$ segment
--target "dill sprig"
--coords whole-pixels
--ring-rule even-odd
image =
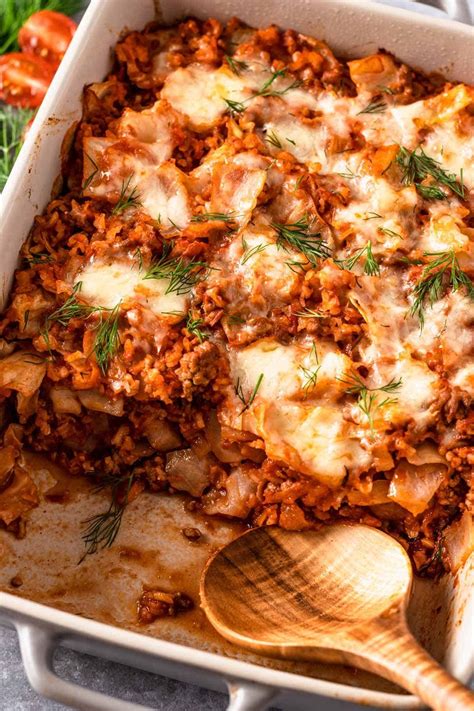
[[[365,107],[357,113],[357,115],[364,114],[375,114],[385,112],[387,108],[387,103],[378,97],[374,97],[370,103]]]
[[[319,232],[310,232],[311,225],[306,215],[295,222],[287,224],[272,222],[271,225],[277,232],[277,246],[282,248],[288,251],[292,248],[302,253],[311,264],[315,265],[321,259],[325,259],[331,256],[331,250]],[[292,266],[296,266],[292,262]]]
[[[77,300],[77,293],[81,290],[82,282],[77,282],[73,288],[72,293],[62,305],[46,318],[42,334],[48,348],[51,352],[49,333],[51,324],[55,322],[65,327],[74,319],[86,319],[95,314],[99,315],[98,321],[95,325],[96,333],[94,343],[94,351],[97,362],[104,374],[111,359],[115,354],[120,344],[118,329],[120,303],[111,309],[83,304]]]
[[[57,322],[66,327],[72,319],[79,318],[87,318],[92,314],[101,311],[101,308],[88,305],[82,303],[77,300],[77,295],[80,291],[83,283],[79,281],[74,286],[71,294],[63,304],[47,317],[46,322],[47,328],[51,322]]]
[[[339,266],[347,270],[352,270],[354,266],[358,263],[361,258],[365,255],[365,260],[363,269],[364,273],[370,276],[380,276],[380,266],[373,254],[371,241],[369,240],[364,247],[359,250],[352,256],[338,262]]]
[[[141,205],[140,196],[136,186],[132,187],[130,185],[133,176],[132,174],[122,182],[119,198],[112,211],[113,216],[129,208]]]
[[[27,109],[15,108],[5,105],[0,106],[0,191],[3,190],[21,147],[24,128],[35,112]]]
[[[85,191],[90,185],[99,171],[99,168],[97,163],[90,155],[86,153],[86,156],[93,167],[93,169],[87,178],[84,182],[82,186],[82,191]]]
[[[234,74],[239,75],[248,69],[248,64],[243,61],[238,60],[231,56],[226,54],[224,57],[231,70]]]
[[[83,0],[1,0],[0,25],[0,54],[4,54],[8,51],[13,51],[18,50],[18,33],[21,27],[32,14],[41,10],[50,10],[60,12],[67,15],[73,15],[82,9],[84,5]]]
[[[142,279],[167,279],[169,282],[165,294],[174,293],[181,295],[189,293],[198,282],[204,279],[211,269],[206,262],[193,259],[186,263],[182,257],[172,257],[171,253],[175,243],[171,242],[164,245],[162,256],[156,261],[151,263]]]
[[[274,131],[272,130],[273,131],[268,131],[265,138],[266,141],[275,147],[282,150],[282,146],[281,142]]]
[[[245,323],[245,318],[238,314],[230,314],[227,318],[229,325],[237,325]]]
[[[277,78],[286,76],[287,68],[281,69],[273,72],[271,77],[265,81],[261,88],[258,90],[252,98],[260,96],[266,97],[273,96],[280,96],[285,95],[289,91],[302,85],[301,80],[295,80],[289,85],[283,89],[278,90],[271,87]]]
[[[105,308],[101,310],[94,343],[94,353],[98,364],[103,374],[105,374],[111,359],[115,356],[120,344],[120,340],[118,327],[120,314],[120,302],[106,315],[104,315]]]
[[[382,219],[382,215],[372,211],[368,211],[363,219],[364,221],[368,221],[374,219]]]
[[[250,259],[257,254],[265,250],[270,244],[266,244],[260,243],[249,249],[246,239],[242,237],[242,246],[244,250],[243,254],[241,258],[241,264],[244,264]]]
[[[396,157],[396,162],[402,170],[402,183],[405,185],[415,185],[416,189],[423,197],[427,197],[431,199],[444,199],[448,196],[439,187],[435,191],[432,186],[424,186],[420,184],[429,176],[437,183],[448,188],[463,200],[465,196],[465,188],[462,179],[462,171],[458,182],[457,176],[444,170],[439,162],[426,154],[421,146],[411,151],[400,145],[399,151]]]
[[[300,365],[299,368],[302,372],[304,379],[302,386],[306,397],[311,390],[316,386],[317,382],[318,375],[321,365],[319,361],[319,357],[317,351],[316,345],[313,341],[313,345],[311,349],[310,356],[313,356],[315,360],[315,366],[311,368]]]
[[[273,88],[273,84],[277,78],[286,76],[286,68],[272,72],[272,74],[254,94],[250,97],[241,101],[237,101],[227,98],[223,98],[231,115],[235,115],[245,111],[246,104],[256,97],[260,97],[282,96],[291,90],[300,87],[303,83],[299,80],[295,80],[283,89],[277,89]]]
[[[345,172],[338,172],[337,175],[346,179],[353,179],[357,177],[358,177],[348,165],[346,163],[347,171]]]
[[[50,263],[54,261],[54,256],[46,252],[38,252],[36,253],[30,252],[29,256],[25,256],[24,260],[30,267],[38,265]]]
[[[235,391],[237,396],[244,405],[243,409],[239,413],[241,416],[253,403],[263,380],[265,374],[260,373],[257,380],[256,384],[254,388],[248,397],[245,396],[242,385],[239,378],[235,386]]]
[[[234,212],[232,211],[227,213],[218,213],[206,212],[195,215],[191,217],[191,222],[200,223],[211,221],[233,222],[239,216]]]
[[[235,101],[227,98],[223,98],[223,100],[226,104],[230,114],[233,115],[239,114],[245,111],[245,106],[244,102],[239,101]]]
[[[375,388],[369,388],[364,382],[357,372],[352,371],[344,374],[342,378],[336,378],[346,386],[345,393],[357,396],[357,405],[361,411],[367,418],[372,435],[374,430],[374,418],[377,411],[381,408],[388,405],[397,402],[397,398],[389,396],[398,391],[402,384],[402,379],[395,380],[393,377],[386,385]],[[380,399],[380,393],[388,394],[386,398]]]
[[[445,288],[449,288],[455,293],[460,287],[466,287],[468,296],[474,301],[474,286],[470,278],[461,268],[457,259],[454,249],[444,252],[425,252],[424,256],[436,257],[424,268],[420,279],[413,290],[414,300],[408,314],[419,319],[420,327],[424,327],[426,301],[432,309],[434,304],[441,296]]]
[[[112,545],[116,538],[121,525],[124,511],[128,503],[128,498],[134,479],[134,474],[132,473],[124,477],[104,477],[103,481],[99,483],[95,490],[97,491],[101,490],[107,486],[111,486],[112,490],[111,502],[108,509],[104,512],[95,515],[84,521],[86,527],[82,536],[86,549],[79,563],[83,562],[87,555],[91,555]]]
[[[192,312],[189,312],[187,319],[185,328],[191,335],[197,337],[201,344],[205,339],[209,338],[209,334],[203,332],[201,327],[204,325],[204,321],[199,318],[194,318]]]
[[[388,236],[402,239],[402,236],[398,233],[388,228],[381,226],[377,228],[379,232]]]

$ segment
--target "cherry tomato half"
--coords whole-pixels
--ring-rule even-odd
[[[69,45],[77,27],[76,23],[64,14],[48,10],[44,10],[32,14],[20,30],[18,36],[18,43],[23,52],[39,56],[57,67],[62,59],[66,50]]]
[[[14,106],[34,108],[40,105],[53,78],[55,71],[54,67],[38,57],[21,53],[11,53],[0,56],[0,99]]]

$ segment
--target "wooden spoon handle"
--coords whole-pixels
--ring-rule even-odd
[[[377,648],[370,646],[367,657],[373,670],[390,679],[419,697],[431,708],[437,711],[474,711],[474,693],[453,677],[443,668],[422,648],[404,625],[386,629],[384,634],[377,637]]]

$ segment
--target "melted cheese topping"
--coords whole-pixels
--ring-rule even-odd
[[[174,292],[166,293],[169,286],[169,279],[156,279],[144,280],[135,264],[123,262],[107,263],[93,261],[76,276],[75,283],[81,282],[80,297],[91,305],[108,309],[112,309],[119,304],[140,304],[159,316],[166,316],[168,312],[185,312],[187,304],[186,295],[179,295]]]
[[[435,253],[452,250],[465,270],[474,268],[473,231],[466,221],[468,205],[444,184],[445,199],[427,197],[396,161],[400,149],[423,151],[466,187],[466,199],[474,183],[474,136],[471,113],[474,91],[463,85],[448,88],[435,96],[408,104],[394,89],[400,83],[399,66],[385,53],[348,63],[357,96],[344,96],[331,89],[307,89],[283,71],[274,73],[262,56],[249,57],[247,48],[235,54],[246,61],[237,74],[225,63],[219,68],[196,62],[172,70],[171,54],[160,47],[153,60],[154,75],[164,83],[155,106],[140,112],[127,109],[106,136],[84,138],[84,181],[90,179],[84,194],[116,203],[126,179],[136,188],[140,203],[133,208],[147,213],[162,230],[184,230],[184,241],[207,240],[212,269],[207,278],[207,292],[223,315],[224,334],[217,328],[211,335],[227,354],[233,385],[218,413],[222,422],[261,437],[269,457],[335,487],[350,473],[361,473],[379,467],[376,451],[398,430],[408,429],[422,440],[434,425],[453,387],[467,399],[474,391],[472,304],[462,287],[454,294],[444,282],[432,305],[426,301],[427,318],[423,331],[410,310],[416,298],[415,285]],[[186,310],[187,299],[167,292],[168,280],[145,281],[137,268],[123,260],[114,264],[91,262],[76,278],[82,282],[82,298],[110,309],[120,302],[140,304],[155,313]],[[297,225],[309,225],[327,245],[334,262],[315,259],[310,263],[303,253],[308,230]],[[322,305],[322,328],[305,329],[297,319],[306,303]],[[196,141],[203,158],[182,161],[182,134]],[[193,214],[223,213],[225,228],[193,223]],[[369,246],[377,265],[376,273],[367,269],[366,253],[348,267],[346,262]],[[293,226],[297,239],[282,239],[278,225]],[[349,389],[350,375],[359,377],[363,390]],[[243,317],[232,326],[228,314],[234,312]],[[384,466],[389,469],[392,455],[387,449]],[[247,29],[235,41],[249,40]]]

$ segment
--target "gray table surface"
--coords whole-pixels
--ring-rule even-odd
[[[224,711],[227,704],[227,698],[221,694],[183,683],[68,650],[58,649],[56,667],[59,675],[77,683],[128,701],[145,704],[159,711]],[[0,711],[59,711],[67,707],[42,698],[35,693],[28,684],[23,668],[16,633],[12,630],[0,627]],[[316,706],[321,711],[367,711],[367,707],[344,703],[322,702]],[[413,3],[408,0],[380,0],[388,4],[414,10]],[[431,8],[419,7],[420,11],[437,16],[443,16],[440,12]],[[470,1],[474,10],[474,0]]]

